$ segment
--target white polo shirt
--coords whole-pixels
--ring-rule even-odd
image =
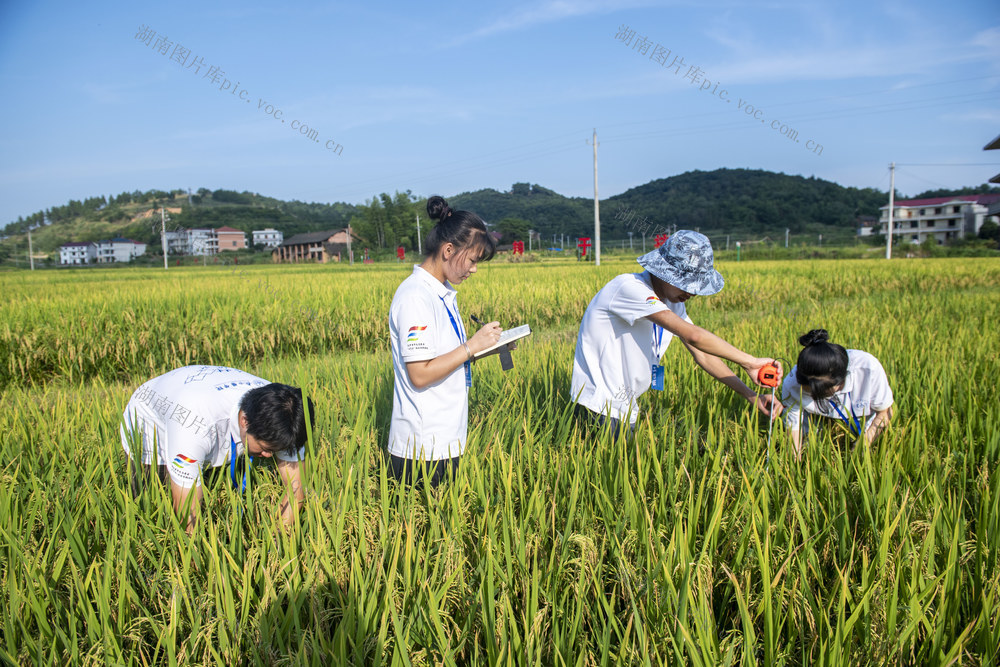
[[[179,368],[147,381],[133,393],[123,413],[120,430],[123,449],[130,455],[130,431],[142,445],[141,463],[166,465],[171,480],[183,489],[201,485],[201,468],[227,465],[233,453],[232,439],[237,457],[246,451],[241,439],[238,418],[240,400],[250,390],[271,382],[234,368],[201,365]],[[302,460],[305,452],[303,446],[295,457],[275,452],[275,458],[287,461]]]
[[[463,453],[467,437],[468,417],[468,393],[464,364],[435,384],[419,389],[414,386],[406,369],[406,363],[433,359],[458,348],[467,337],[458,309],[456,289],[449,283],[442,283],[419,266],[414,266],[414,271],[396,290],[389,312],[390,339],[394,376],[393,410],[389,434],[388,451],[395,456],[418,460],[437,460],[457,457]]]
[[[663,303],[652,289],[650,273],[644,271],[640,273],[619,275],[613,279],[591,300],[581,321],[575,353],[571,386],[572,398],[581,405],[597,413],[634,423],[638,420],[638,397],[650,387],[653,363],[658,363],[674,335],[652,323],[647,316],[668,309],[691,324],[683,303]],[[655,329],[662,332],[658,346],[654,339]]]
[[[786,409],[784,418],[786,429],[805,431],[808,427],[807,421],[803,420],[803,412],[843,421],[852,432],[857,430],[854,420],[863,428],[867,418],[891,406],[894,400],[885,372],[879,361],[873,355],[860,350],[848,349],[848,369],[843,388],[835,393],[830,399],[815,401],[801,386],[796,379],[796,365],[784,378],[782,390],[782,402]]]

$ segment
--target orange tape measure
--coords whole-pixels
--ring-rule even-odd
[[[760,368],[757,379],[761,385],[772,388],[777,387],[778,381],[778,367],[773,363],[768,363]]]

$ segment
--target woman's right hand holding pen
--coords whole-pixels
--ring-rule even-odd
[[[493,321],[482,326],[472,337],[468,339],[468,344],[473,356],[495,345],[498,341],[503,330],[498,321]]]

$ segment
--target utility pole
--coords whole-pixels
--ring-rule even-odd
[[[29,245],[28,252],[29,258],[30,270],[34,271],[33,256],[33,246],[32,244],[31,229],[29,225],[28,232],[28,247]]]
[[[730,250],[729,249],[730,241],[730,235],[727,234],[726,239],[726,251]]]
[[[349,222],[347,229],[347,248],[349,259],[349,264],[353,265],[352,239],[352,233],[350,224]]]
[[[633,237],[633,233],[634,232],[630,231],[628,233],[629,237],[630,251],[633,250],[633,243],[632,239]]]
[[[788,248],[789,240],[789,228],[786,228],[785,233],[785,248]]]
[[[418,244],[418,255],[422,255],[422,246],[420,225],[419,216],[419,212],[416,215],[416,221]]]
[[[597,149],[598,145],[596,133],[596,128],[594,127],[592,144],[593,146],[594,172],[594,211],[595,231],[594,246],[595,266],[600,266],[601,252],[600,222],[599,211],[598,182]]]
[[[161,205],[161,238],[164,260],[164,269],[168,270],[167,241],[165,227],[165,210]]]
[[[886,254],[886,260],[891,259],[892,247],[893,226],[894,208],[894,161],[890,165],[890,184],[889,203]]]

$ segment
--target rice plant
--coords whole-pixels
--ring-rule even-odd
[[[725,264],[726,290],[688,303],[692,318],[749,352],[795,358],[795,336],[821,324],[843,345],[869,350],[881,360],[893,385],[899,415],[872,447],[853,446],[833,428],[814,433],[801,463],[794,460],[777,426],[775,456],[766,464],[767,420],[697,369],[679,343],[666,354],[667,390],[642,398],[643,415],[634,443],[587,437],[572,420],[568,393],[577,322],[590,298],[613,274],[635,270],[635,263],[490,265],[460,289],[461,310],[512,325],[529,322],[536,333],[514,353],[515,370],[504,374],[492,358],[476,365],[470,408],[470,439],[457,480],[434,491],[397,486],[382,459],[393,398],[386,317],[393,291],[410,267],[251,267],[242,274],[220,269],[0,273],[0,579],[0,658],[23,665],[330,665],[661,665],[996,664],[1000,647],[1000,363],[994,334],[1000,315],[1000,261],[966,260],[781,262]],[[186,363],[227,364],[304,387],[320,408],[308,451],[306,506],[296,530],[285,534],[273,510],[283,489],[268,468],[252,468],[251,493],[241,497],[220,476],[206,481],[206,504],[193,538],[187,538],[161,488],[132,501],[117,431],[119,415],[133,388],[147,378]]]

